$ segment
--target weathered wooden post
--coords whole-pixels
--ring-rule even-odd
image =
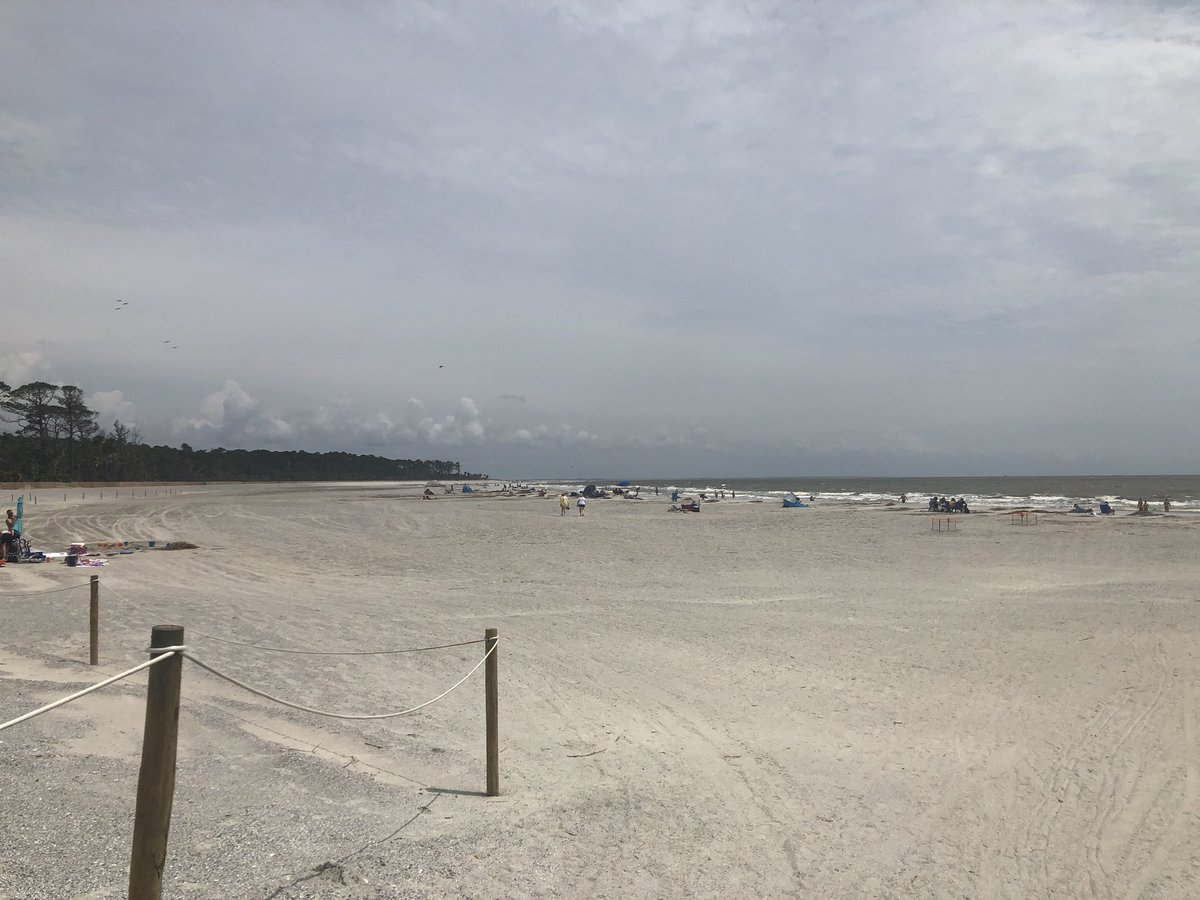
[[[128,900],[160,900],[175,782],[182,655],[172,652],[173,658],[152,666],[148,680],[146,714],[141,765],[139,777],[129,878]],[[151,652],[156,648],[183,645],[184,627],[172,625],[158,625],[152,629]]]
[[[496,628],[486,628],[485,633],[485,653],[490,653],[485,664],[485,689],[487,796],[499,796],[500,792],[498,715],[499,709],[498,684],[498,632]]]
[[[90,581],[90,665],[98,665],[99,619],[99,575],[91,575]]]

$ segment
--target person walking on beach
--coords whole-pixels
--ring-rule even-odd
[[[565,516],[569,508],[570,504],[569,498],[565,492],[560,494],[560,516]]]
[[[577,503],[578,511],[579,516],[583,516],[587,502],[586,498],[581,494],[578,499]]]

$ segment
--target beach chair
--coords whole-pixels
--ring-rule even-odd
[[[4,546],[7,548],[7,554],[5,560],[6,563],[15,563],[32,557],[31,543],[29,539],[22,534],[18,533],[12,542]]]

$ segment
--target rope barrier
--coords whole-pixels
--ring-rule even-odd
[[[348,656],[389,655],[446,649],[484,643],[484,639],[480,639],[425,647],[392,649],[341,651],[306,650],[258,645],[216,636],[194,629],[189,629],[189,633],[199,635],[223,643],[265,651],[298,655],[319,656]]]
[[[189,636],[199,636],[223,643],[262,651],[313,656],[350,656],[389,655],[446,649],[484,643],[484,639],[479,639],[424,647],[337,651],[325,650],[309,650],[259,645],[222,637],[204,632],[191,626],[186,626]],[[157,617],[162,614],[149,611],[123,596],[102,581],[101,585],[109,592],[119,599],[148,615]]]
[[[9,721],[0,724],[0,731],[43,714],[80,698],[169,658],[175,652],[182,653],[187,649],[181,645],[176,647],[152,648],[152,652],[159,654],[134,667],[66,697],[60,699]]]
[[[79,584],[65,587],[50,589],[42,591],[20,591],[12,592],[6,591],[0,594],[0,597],[19,596],[37,596],[74,590],[81,587],[88,587],[90,583],[84,582]]]
[[[309,707],[280,698],[244,683],[214,668],[188,652],[184,652],[183,656],[212,674],[256,695],[294,709],[332,718],[352,720],[375,720],[393,718],[413,713],[442,699],[460,686],[470,678],[496,649],[498,644],[493,644],[467,674],[447,690],[432,699],[411,708],[393,712],[377,714],[349,714],[332,712]]]
[[[156,612],[146,609],[118,592],[103,581],[98,582],[104,590],[123,602],[156,619],[161,618],[161,613]]]

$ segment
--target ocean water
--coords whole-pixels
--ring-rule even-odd
[[[1164,498],[1170,498],[1172,513],[1200,514],[1200,475],[1154,476],[1104,476],[905,477],[901,478],[855,477],[690,478],[638,480],[624,479],[645,492],[678,490],[693,495],[725,490],[725,501],[780,503],[784,494],[793,492],[805,501],[814,496],[813,505],[832,504],[873,506],[899,502],[902,494],[907,494],[909,506],[925,508],[931,495],[965,498],[972,511],[1027,508],[1050,511],[1071,509],[1074,503],[1095,507],[1104,499],[1119,513],[1136,511],[1138,499],[1150,501],[1152,511],[1161,512]],[[586,482],[609,489],[619,481],[595,479],[582,483],[552,481],[540,482],[552,490],[578,490]]]

